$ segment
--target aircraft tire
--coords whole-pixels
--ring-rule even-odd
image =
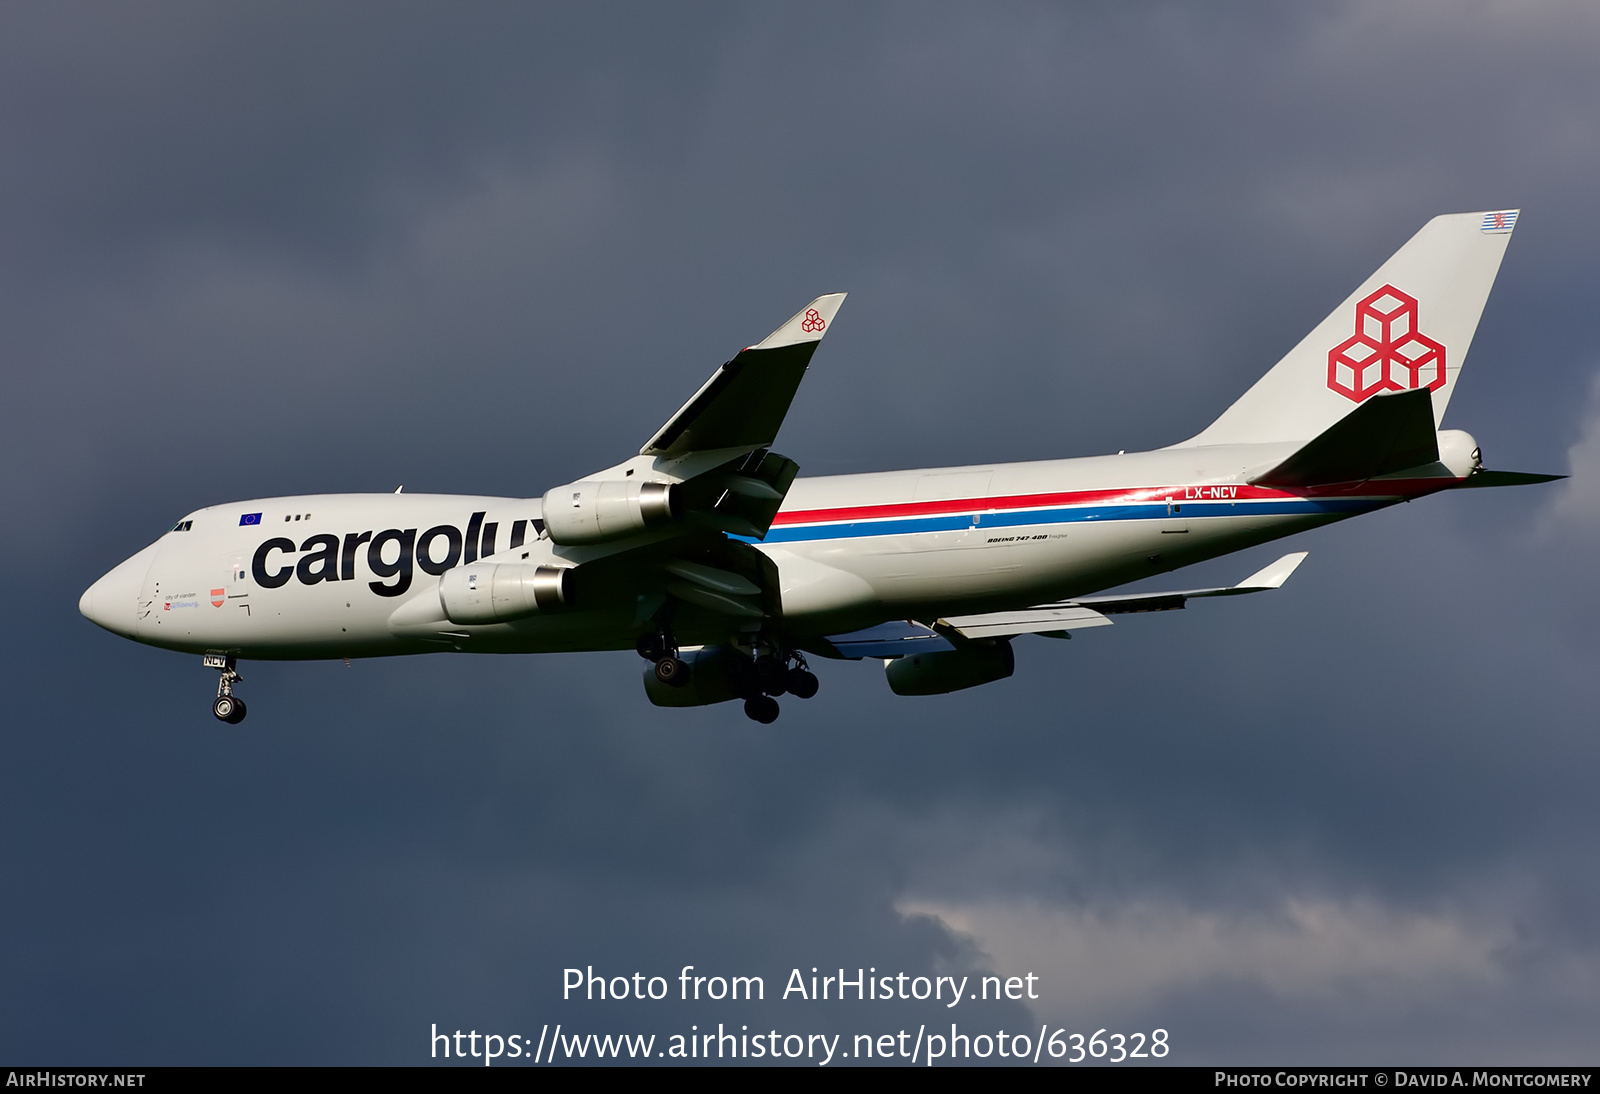
[[[779,705],[775,699],[769,696],[761,695],[746,700],[744,706],[745,712],[749,718],[763,724],[770,724],[776,720],[780,712]]]
[[[237,725],[245,719],[247,711],[246,704],[241,700],[234,698],[235,710],[231,717],[228,720],[229,724]]]
[[[213,714],[218,720],[231,724],[237,724],[245,715],[245,707],[242,701],[231,695],[221,695],[216,698],[213,705]]]
[[[690,668],[687,663],[675,657],[666,656],[656,662],[655,674],[658,681],[665,685],[677,688],[681,688],[689,682]]]
[[[800,668],[794,668],[788,673],[787,682],[787,690],[798,698],[807,699],[814,697],[817,693],[820,685],[817,677],[806,669]]]

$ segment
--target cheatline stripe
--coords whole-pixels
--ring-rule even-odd
[[[782,511],[775,516],[773,526],[802,524],[837,523],[946,514],[992,513],[1007,510],[1056,508],[1066,506],[1151,503],[1189,505],[1212,501],[1220,502],[1274,500],[1291,501],[1322,498],[1385,498],[1414,496],[1451,486],[1452,480],[1430,479],[1393,479],[1367,483],[1358,488],[1309,488],[1292,492],[1274,488],[1242,484],[1124,488],[921,501]]]
[[[1286,515],[1354,514],[1397,501],[1397,495],[1336,498],[1298,498],[1277,493],[1272,500],[1248,501],[1244,504],[1228,501],[1215,502],[1179,501],[1180,511],[1170,512],[1164,498],[1157,503],[1064,507],[1010,511],[964,512],[923,516],[779,525],[775,522],[762,542],[773,543],[978,529],[983,530],[1059,524],[1134,520],[1179,519],[1231,516],[1246,517]]]

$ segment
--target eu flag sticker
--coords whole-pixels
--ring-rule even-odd
[[[252,526],[260,524],[262,513],[254,513],[241,515],[239,523],[240,526]]]

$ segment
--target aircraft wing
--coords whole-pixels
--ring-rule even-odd
[[[818,297],[760,343],[745,349],[721,367],[640,450],[640,455],[679,458],[694,452],[729,449],[753,450],[768,447],[774,440],[814,352],[847,294],[837,293]]]
[[[552,542],[558,559],[576,568],[570,579],[576,599],[593,603],[626,594],[636,598],[639,612],[658,612],[668,600],[724,619],[747,620],[775,617],[781,610],[776,567],[748,542],[763,538],[799,470],[797,463],[769,450],[813,355],[846,296],[842,292],[816,298],[761,342],[746,348],[720,367],[632,459],[545,494],[541,535]]]
[[[565,547],[608,545],[626,551],[638,545],[627,540],[644,532],[657,539],[700,533],[726,533],[750,540],[763,539],[799,469],[798,463],[769,451],[811,358],[847,294],[820,296],[757,345],[747,347],[720,368],[641,449],[638,457],[547,493],[544,499],[544,521],[552,541]]]
[[[1110,615],[1182,609],[1191,598],[1241,595],[1279,588],[1307,556],[1307,552],[1296,552],[1285,556],[1233,586],[1175,591],[1088,597],[1016,611],[952,617],[939,622],[968,639],[1004,637],[1030,633],[1054,635],[1075,629],[1111,625]]]
[[[1309,552],[1296,552],[1284,556],[1248,577],[1235,586],[1114,596],[1080,597],[1071,603],[1090,607],[1104,615],[1182,609],[1187,599],[1248,594],[1280,588],[1304,560]]]

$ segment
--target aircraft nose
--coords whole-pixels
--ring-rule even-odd
[[[108,631],[127,637],[133,637],[136,623],[137,599],[147,573],[156,553],[157,545],[153,544],[112,569],[89,587],[80,597],[79,610],[87,618]]]

